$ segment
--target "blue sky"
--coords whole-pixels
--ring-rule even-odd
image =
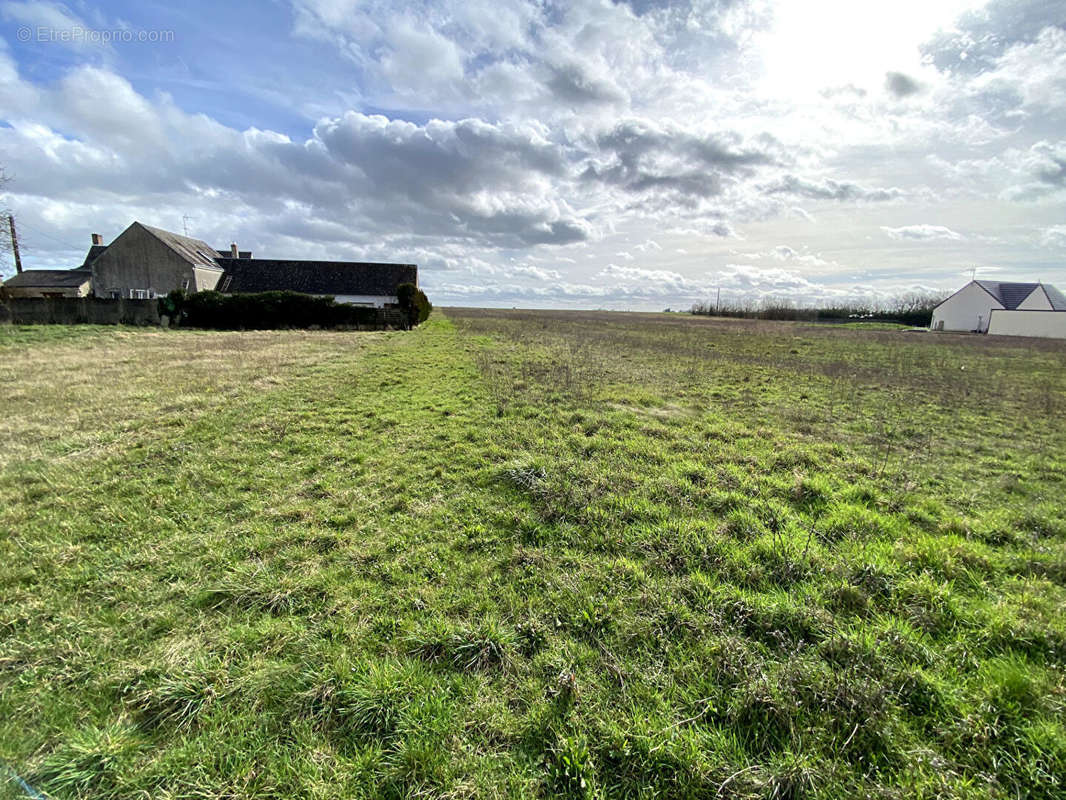
[[[25,266],[49,269],[77,264],[92,231],[111,239],[135,219],[180,232],[187,216],[190,233],[223,247],[233,240],[263,256],[414,261],[430,298],[443,304],[641,308],[684,307],[717,291],[730,299],[791,298],[803,303],[886,297],[916,289],[954,289],[976,269],[983,277],[1066,282],[1066,22],[1059,3],[1042,0],[900,0],[892,4],[723,0],[650,2],[475,0],[396,4],[374,0],[275,0],[255,3],[0,2],[0,162],[9,178],[3,203],[19,219]]]

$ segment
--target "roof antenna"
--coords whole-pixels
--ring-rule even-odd
[[[972,269],[972,280],[975,281],[976,279],[976,272],[977,268],[975,265]]]
[[[184,234],[187,238],[189,234],[188,225],[189,221],[196,219],[188,215],[183,215],[182,217]]]

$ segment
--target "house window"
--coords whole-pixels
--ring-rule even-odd
[[[130,295],[131,299],[148,299],[149,293],[147,289],[130,289]]]
[[[188,291],[188,290],[190,286],[190,280],[188,279],[184,279],[181,285],[181,289],[184,291]]]
[[[121,299],[121,291],[116,289],[112,289],[109,294],[111,299]]]

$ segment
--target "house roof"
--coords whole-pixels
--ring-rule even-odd
[[[253,258],[218,258],[217,262],[226,271],[218,286],[227,293],[252,293],[272,291],[291,291],[319,295],[353,295],[394,296],[401,283],[417,283],[417,266],[412,264],[261,259]]]
[[[1047,284],[1041,284],[1054,310],[1059,311],[1066,311],[1066,296],[1059,290],[1055,287]]]
[[[1041,284],[1036,283],[1002,282],[979,280],[975,282],[988,292],[1008,310],[1013,310]]]
[[[91,271],[78,269],[74,270],[26,270],[13,276],[4,283],[4,287],[19,288],[77,288],[92,279]]]
[[[138,225],[161,241],[187,261],[197,267],[213,269],[221,269],[215,261],[217,250],[203,241],[180,235],[161,229],[134,222],[133,225]]]
[[[90,269],[93,261],[100,256],[103,252],[107,250],[108,245],[92,245],[87,252],[85,259],[80,269]]]

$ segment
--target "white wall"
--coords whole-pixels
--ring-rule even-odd
[[[1038,286],[1017,307],[1017,310],[1054,310],[1047,296],[1042,287]]]
[[[381,308],[386,304],[397,304],[398,298],[394,296],[345,295],[337,295],[334,300],[338,303],[342,303],[358,305],[372,306],[376,308]]]
[[[995,335],[1006,335],[1066,339],[1066,312],[1049,311],[997,310],[992,313],[991,322],[988,333]]]
[[[931,323],[931,330],[962,331],[987,330],[992,309],[1002,309],[1003,307],[995,298],[975,282],[971,282],[939,305],[933,312]]]

